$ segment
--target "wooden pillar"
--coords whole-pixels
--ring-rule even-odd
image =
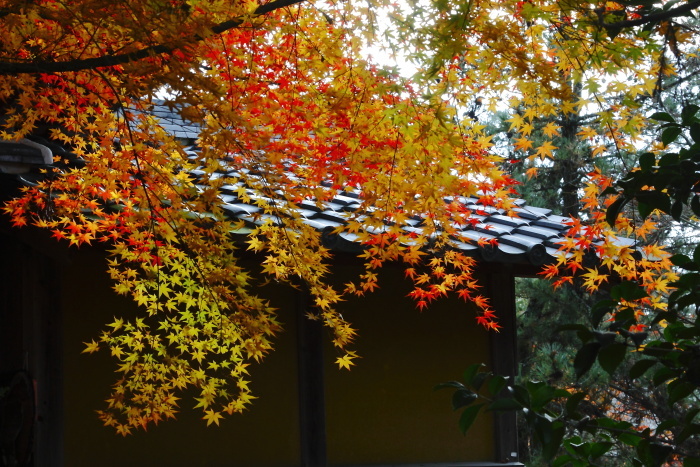
[[[49,466],[62,466],[62,432],[61,323],[58,287],[58,273],[53,260],[30,245],[19,240],[10,234],[5,234],[0,225],[0,255],[2,259],[0,266],[0,376],[7,385],[25,375],[28,401],[21,400],[20,393],[15,394],[12,403],[18,405],[4,408],[17,416],[32,418],[24,421],[21,429],[14,426],[8,429],[13,433],[3,442],[10,443],[2,447],[13,452],[7,454],[15,461],[21,462],[28,455],[36,465]],[[31,450],[31,454],[24,454],[26,450]],[[31,442],[31,448],[24,445]],[[25,429],[32,433],[24,433]],[[21,401],[22,409],[18,408]]]
[[[297,343],[299,366],[299,393],[301,460],[301,467],[323,467],[327,466],[326,443],[324,380],[323,337],[323,324],[321,320],[311,320],[306,316],[310,309],[310,296],[307,290],[303,286],[298,295],[297,303],[298,335]]]
[[[517,330],[515,302],[515,279],[512,272],[500,270],[502,271],[491,271],[487,274],[488,294],[492,305],[496,312],[501,329],[491,334],[491,354],[492,358],[491,367],[493,372],[509,378],[512,383],[516,374],[517,360],[516,334]],[[518,462],[517,416],[514,412],[494,413],[494,420],[495,458],[497,462]]]

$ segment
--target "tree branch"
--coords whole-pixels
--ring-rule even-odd
[[[177,48],[172,46],[163,44],[156,44],[142,49],[127,53],[114,55],[107,55],[85,59],[62,61],[14,62],[0,62],[0,75],[73,72],[119,65],[173,52]],[[300,3],[306,0],[275,0],[258,7],[253,13],[252,16],[262,16],[275,10]],[[211,28],[212,32],[217,35],[238,27],[243,23],[244,19],[236,18],[219,23]],[[205,39],[200,35],[193,35],[186,42],[195,43]]]
[[[619,29],[637,26],[658,21],[666,20],[686,14],[699,7],[700,7],[700,0],[689,0],[686,4],[679,7],[670,9],[666,11],[662,11],[644,16],[633,20],[628,20],[611,23],[606,23],[601,21],[600,26],[601,26],[607,29]]]

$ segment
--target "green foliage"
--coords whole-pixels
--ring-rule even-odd
[[[533,431],[544,461],[553,466],[606,465],[606,456],[627,451],[633,466],[661,466],[668,462],[681,462],[685,465],[700,465],[700,419],[700,326],[696,319],[700,303],[700,245],[696,245],[692,255],[677,254],[670,258],[680,273],[669,296],[667,309],[655,309],[647,313],[648,331],[638,332],[638,317],[628,303],[647,299],[647,292],[634,281],[622,281],[610,288],[609,298],[600,301],[592,308],[590,324],[568,324],[560,328],[558,334],[575,335],[580,342],[572,365],[577,379],[585,378],[597,365],[612,379],[617,376],[632,382],[643,382],[649,392],[663,395],[666,416],[642,426],[633,424],[623,411],[590,409],[596,405],[595,394],[588,389],[578,390],[575,384],[567,387],[539,380],[513,384],[477,365],[467,368],[462,382],[451,382],[438,388],[454,388],[453,409],[463,409],[460,427],[464,433],[481,411],[516,411]],[[694,216],[699,216],[700,148],[700,108],[690,104],[684,108],[678,120],[667,113],[656,113],[653,118],[660,123],[660,140],[669,150],[659,158],[644,154],[639,158],[639,165],[608,191],[622,200],[612,204],[607,213],[608,222],[613,223],[624,205],[634,203],[643,218],[658,210],[677,219],[688,206]]]
[[[660,112],[653,114],[650,118],[664,123],[660,126],[662,130],[660,140],[665,147],[680,146],[677,152],[669,151],[657,159],[653,153],[644,153],[639,158],[639,170],[631,172],[614,187],[609,188],[609,193],[620,195],[607,211],[607,221],[612,225],[623,208],[632,201],[636,201],[639,214],[645,219],[656,209],[671,216],[675,221],[680,221],[686,206],[690,209],[693,215],[700,216],[700,194],[697,187],[700,169],[700,109],[697,105],[684,106],[679,122],[668,113]]]
[[[629,448],[634,450],[633,466],[659,466],[671,459],[678,447],[700,433],[700,423],[693,422],[700,409],[692,409],[683,419],[666,421],[654,428],[639,429],[628,421],[615,419],[605,416],[594,417],[584,416],[585,406],[590,403],[587,393],[559,388],[544,382],[529,382],[522,384],[508,384],[504,377],[485,370],[483,366],[476,364],[467,368],[462,382],[454,381],[438,385],[435,389],[454,388],[452,400],[454,410],[463,410],[459,422],[460,431],[465,434],[480,412],[494,412],[517,411],[528,425],[533,428],[535,438],[541,448],[542,459],[552,466],[578,466],[605,465],[604,458],[609,452]],[[669,403],[673,404],[689,398],[698,385],[682,383],[676,378],[669,386]],[[700,458],[688,455],[682,457],[686,465],[696,465]],[[676,447],[669,442],[667,434],[672,431],[675,435]],[[659,373],[664,366],[661,359],[655,359],[654,364],[660,363]]]

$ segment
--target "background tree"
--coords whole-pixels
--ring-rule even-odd
[[[682,465],[699,465],[700,425],[696,420],[700,407],[700,367],[697,360],[700,337],[697,314],[700,303],[700,277],[697,272],[700,258],[700,246],[696,245],[692,255],[677,254],[669,258],[681,271],[668,298],[667,307],[649,306],[658,290],[640,285],[641,279],[628,277],[611,288],[609,298],[598,302],[592,309],[590,325],[570,324],[561,327],[559,331],[575,331],[580,343],[571,367],[577,378],[583,377],[597,364],[609,377],[606,381],[611,400],[599,400],[600,389],[551,381],[532,381],[511,385],[503,377],[484,372],[474,365],[465,372],[464,382],[451,382],[438,386],[456,388],[453,404],[457,408],[466,407],[462,417],[462,427],[465,431],[483,406],[491,410],[518,410],[534,432],[545,461],[553,465],[636,465],[659,466],[670,462]],[[686,131],[689,143],[681,144],[678,152],[665,151],[657,156],[649,152],[641,155],[639,167],[605,191],[615,199],[607,210],[607,223],[616,223],[625,204],[636,201],[638,213],[643,217],[662,214],[670,216],[677,222],[681,219],[684,204],[696,216],[700,214],[700,194],[696,191],[700,177],[700,106],[685,106],[679,122],[666,112],[653,115],[662,123],[662,141],[667,147]],[[647,247],[646,255],[659,253]],[[484,397],[487,403],[471,404]]]
[[[493,138],[498,149],[505,158],[504,168],[520,182],[519,193],[532,204],[553,209],[562,215],[585,219],[587,215],[579,202],[589,173],[597,169],[613,179],[622,178],[635,163],[636,155],[630,151],[617,151],[612,140],[605,148],[599,144],[600,139],[586,136],[605,132],[606,124],[593,105],[541,119],[534,124],[529,138],[519,137],[513,131],[514,125],[524,117],[522,107],[490,114],[482,111],[480,118]],[[520,279],[517,286],[520,306],[519,321],[519,354],[521,358],[520,376],[523,381],[545,381],[571,387],[585,388],[598,403],[588,407],[592,415],[615,412],[638,424],[658,423],[669,415],[664,391],[649,393],[647,388],[653,386],[649,379],[630,380],[622,371],[610,380],[602,369],[591,371],[579,380],[570,364],[579,348],[578,343],[565,333],[552,334],[551,329],[573,324],[591,325],[592,308],[603,295],[587,293],[580,285],[567,284],[555,289],[535,279]],[[697,78],[696,44],[685,44],[679,49],[671,36],[667,36],[664,43],[665,51],[658,60],[675,66],[675,72],[668,76],[658,74],[655,92],[638,96],[634,105],[648,114],[672,108],[679,115],[679,104],[686,105],[697,99]],[[686,215],[682,223],[668,222],[670,218],[658,217],[656,230],[646,238],[637,238],[638,245],[651,244],[664,240],[670,252],[679,252],[693,244],[693,221]],[[532,441],[536,433],[525,423],[521,428],[522,458],[527,459],[535,452]],[[550,160],[543,161],[529,157],[533,148],[550,138],[555,149]],[[657,125],[639,126],[639,133],[646,136],[634,144],[637,148],[654,146],[653,134]],[[671,30],[697,31],[696,21],[690,17],[668,25]],[[608,101],[615,106],[625,106],[633,102],[626,93],[612,94]],[[556,48],[562,28],[554,24],[546,37],[551,48]],[[572,79],[568,84],[572,94],[583,97],[581,81]],[[617,449],[613,463],[625,462],[625,451]],[[548,322],[552,327],[541,327],[542,322]]]

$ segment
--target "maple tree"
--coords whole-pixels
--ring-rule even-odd
[[[173,416],[178,407],[178,391],[194,385],[200,392],[197,402],[209,424],[218,424],[221,414],[242,411],[252,398],[246,377],[249,361],[262,359],[280,325],[268,304],[253,292],[253,278],[239,264],[236,251],[243,248],[264,254],[263,270],[281,281],[303,281],[313,295],[319,318],[332,329],[334,344],[347,351],[337,362],[348,367],[354,355],[347,347],[355,333],[332,307],[342,294],[323,282],[329,255],[318,232],[299,218],[301,201],[331,199],[338,188],[361,187],[363,195],[359,213],[349,217],[347,229],[366,242],[367,271],[353,287],[358,294],[376,287],[375,268],[391,258],[417,264],[428,241],[439,249],[450,243],[450,228],[432,240],[437,228],[470,216],[441,201],[447,196],[473,195],[480,189],[509,192],[511,182],[496,169],[497,157],[485,153],[485,145],[459,132],[458,126],[438,117],[448,109],[420,103],[411,87],[397,85],[395,77],[360,58],[361,41],[347,31],[359,31],[370,10],[348,5],[303,5],[289,9],[292,2],[197,2],[191,3],[87,2],[71,4],[49,1],[27,7],[9,4],[4,9],[2,33],[12,37],[0,60],[3,94],[3,139],[17,139],[45,127],[51,139],[67,145],[81,164],[59,160],[43,181],[6,207],[16,226],[32,221],[73,246],[102,241],[111,244],[109,270],[118,293],[131,295],[144,311],[143,316],[115,320],[98,340],[87,344],[87,353],[105,345],[119,362],[120,378],[100,418],[123,434]],[[426,268],[457,270],[427,281],[423,273],[416,275],[418,304],[454,289],[470,297],[472,259],[453,251]],[[164,93],[185,119],[202,126],[195,158],[147,112],[156,92]],[[233,237],[247,227],[226,219],[219,194],[224,183],[237,188],[239,197],[259,205],[261,221],[241,247]],[[384,224],[388,217],[400,221],[418,213],[431,215],[423,235],[410,236]],[[487,305],[478,318],[488,327],[496,324]],[[228,177],[215,177],[219,170],[229,171]],[[506,197],[495,204],[509,207]]]
[[[280,281],[305,283],[313,299],[317,315],[332,332],[340,366],[351,366],[354,330],[333,308],[345,293],[364,294],[378,287],[375,269],[388,261],[403,260],[419,308],[450,292],[480,305],[477,321],[490,328],[498,327],[493,310],[479,293],[472,275],[475,260],[450,247],[464,240],[453,226],[469,224],[474,214],[453,200],[466,195],[508,212],[513,206],[514,180],[501,169],[502,159],[482,124],[459,114],[477,99],[484,109],[514,108],[509,125],[532,170],[560,150],[553,141],[561,128],[547,118],[559,112],[574,115],[583,108],[596,115],[598,125],[580,129],[578,136],[591,144],[593,157],[634,150],[646,118],[638,98],[654,94],[660,78],[675,73],[667,54],[690,54],[696,31],[682,27],[681,19],[699,3],[694,0],[660,10],[645,3],[522,1],[367,3],[343,2],[178,0],[158,2],[86,0],[67,3],[43,0],[30,3],[8,1],[0,3],[0,28],[7,39],[0,50],[1,138],[12,140],[40,132],[68,148],[40,182],[4,207],[17,227],[32,222],[75,246],[103,241],[110,245],[110,271],[117,292],[133,296],[144,315],[115,321],[85,351],[108,347],[119,363],[120,378],[100,418],[123,434],[175,416],[179,390],[195,386],[207,424],[218,424],[222,414],[242,411],[252,398],[246,375],[249,363],[265,356],[280,325],[268,303],[254,293],[255,278],[240,265],[238,251],[248,249],[262,254],[264,272]],[[582,268],[588,289],[598,289],[612,273],[624,279],[639,279],[648,293],[637,309],[663,308],[667,284],[673,277],[667,257],[653,245],[642,260],[616,241],[617,232],[644,235],[632,218],[619,217],[611,231],[596,203],[610,182],[593,170],[583,202],[591,217],[573,222],[568,255],[545,272],[558,283],[572,282]],[[326,281],[329,256],[320,233],[301,220],[298,207],[303,200],[327,201],[344,187],[361,192],[359,210],[349,214],[344,230],[364,244],[365,272],[344,290],[335,290]],[[183,118],[202,127],[194,156],[148,112],[156,96],[163,96]],[[410,80],[370,62],[362,51],[381,34],[421,70]],[[227,218],[220,193],[225,185],[260,208],[253,229]],[[426,220],[421,230],[408,234],[399,227],[413,215]],[[589,267],[583,260],[591,248],[603,256],[602,266]],[[543,126],[541,141],[530,139],[536,125]],[[390,24],[379,27],[376,18],[386,16]],[[236,232],[247,235],[243,243],[236,241]]]

